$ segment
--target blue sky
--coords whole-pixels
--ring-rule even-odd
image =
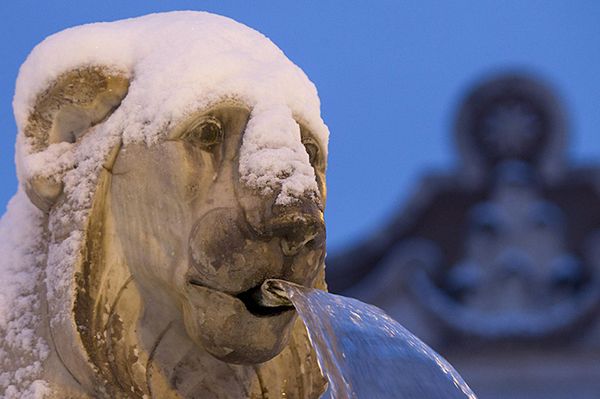
[[[328,200],[326,216],[330,249],[340,249],[382,224],[413,190],[425,170],[453,168],[457,163],[450,132],[454,110],[465,89],[482,76],[507,69],[521,69],[538,74],[555,86],[568,108],[572,129],[570,155],[576,162],[594,162],[600,155],[600,1],[561,1],[455,1],[374,2],[310,1],[295,2],[237,1],[45,1],[21,0],[0,2],[0,49],[0,182],[0,208],[1,212],[17,187],[13,160],[15,128],[11,105],[18,68],[34,45],[50,34],[68,27],[90,22],[107,21],[162,11],[188,9],[204,10],[228,16],[259,30],[273,40],[316,84],[321,97],[323,116],[331,131],[328,183]]]

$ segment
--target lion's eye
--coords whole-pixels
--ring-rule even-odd
[[[209,151],[219,144],[223,141],[223,130],[220,121],[215,118],[210,117],[200,121],[200,122],[194,125],[183,134],[182,138],[195,144],[200,146],[201,148]]]
[[[304,145],[307,153],[308,153],[310,162],[313,166],[317,165],[319,161],[319,149],[318,145],[311,140],[307,139],[303,141]]]

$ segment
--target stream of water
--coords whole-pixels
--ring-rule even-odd
[[[393,398],[428,399],[476,399],[475,395],[461,377],[448,362],[380,309],[357,300],[277,280],[270,280],[265,289],[280,300],[289,299],[306,325],[311,342],[316,352],[320,366],[329,382],[328,392],[321,398],[342,399],[389,399]]]

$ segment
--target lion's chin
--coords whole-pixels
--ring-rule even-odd
[[[293,307],[285,306],[274,308],[262,307],[252,299],[251,290],[242,293],[235,296],[218,290],[191,283],[188,288],[183,308],[184,321],[187,332],[191,339],[215,357],[228,363],[245,364],[256,364],[270,360],[281,352],[288,342],[292,326],[297,314]]]

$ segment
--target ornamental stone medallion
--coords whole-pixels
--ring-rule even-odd
[[[468,94],[458,113],[455,129],[455,138],[461,157],[460,169],[453,173],[427,175],[413,197],[395,217],[394,221],[346,252],[329,257],[328,281],[332,290],[378,305],[446,356],[482,398],[592,398],[600,391],[600,368],[596,360],[600,355],[600,197],[598,183],[599,167],[570,167],[565,156],[567,135],[564,111],[554,93],[542,82],[528,75],[507,74],[482,82]]]

